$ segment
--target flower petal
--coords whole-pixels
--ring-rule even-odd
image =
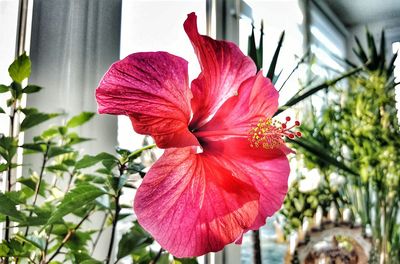
[[[219,141],[205,141],[201,143],[205,152],[212,153],[219,162],[221,166],[231,171],[237,178],[254,186],[260,194],[260,200],[258,216],[249,229],[255,230],[265,224],[266,217],[272,216],[277,211],[281,208],[283,202],[288,189],[288,177],[290,172],[290,168],[288,160],[284,151],[280,148],[271,149],[255,148],[251,148],[247,139],[231,137],[227,139]]]
[[[188,86],[187,62],[182,58],[163,52],[146,52],[144,53],[135,53],[112,65],[101,81],[99,86],[96,91],[96,97],[98,104],[98,109],[100,113],[104,113],[118,115],[129,115],[136,133],[152,135],[159,148],[180,147],[198,145],[198,141],[188,129],[188,125],[191,113],[190,106],[191,93]]]
[[[278,108],[278,102],[279,94],[269,79],[264,77],[261,71],[255,76],[250,78],[243,82],[238,91],[238,95],[230,98],[223,104],[212,119],[200,129],[198,134],[194,133],[199,137],[216,135],[235,136],[240,136],[247,137],[251,127],[257,124],[260,118],[271,118]]]
[[[161,246],[177,257],[186,257],[203,255],[208,252],[221,250],[226,244],[231,243],[240,238],[244,230],[246,230],[253,224],[258,212],[258,204],[259,196],[254,187],[234,177],[230,171],[221,167],[216,159],[206,153],[196,154],[193,148],[188,147],[177,149],[168,149],[161,158],[157,161],[146,175],[136,194],[134,206],[139,223],[154,236]]]
[[[197,28],[196,15],[192,12],[188,17],[184,24],[184,28],[191,41],[200,63],[202,71],[197,79],[194,80],[191,85],[193,96],[191,103],[194,116],[190,125],[191,128],[198,128],[208,121],[215,113],[222,104],[230,97],[236,93],[239,87],[242,82],[256,73],[256,67],[253,61],[242,53],[238,47],[233,43],[225,41],[217,41],[205,36],[199,34]]]

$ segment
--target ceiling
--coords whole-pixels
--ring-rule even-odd
[[[360,24],[365,24],[367,23],[385,19],[393,19],[397,17],[399,18],[399,25],[400,23],[400,0],[325,0],[330,8],[337,16],[341,20],[345,26],[349,27]]]

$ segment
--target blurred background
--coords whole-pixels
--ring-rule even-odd
[[[26,96],[23,103],[27,106],[44,108],[48,112],[69,113],[57,118],[61,121],[83,111],[96,111],[94,92],[102,76],[113,62],[135,52],[144,51],[166,51],[189,60],[189,80],[196,78],[200,69],[191,45],[183,29],[183,23],[188,13],[197,12],[199,32],[215,38],[229,40],[238,44],[244,53],[251,52],[252,43],[249,37],[253,32],[257,48],[263,50],[261,60],[265,74],[274,63],[274,83],[280,94],[281,113],[276,119],[291,116],[301,120],[303,137],[290,143],[297,153],[291,156],[290,190],[282,210],[269,220],[258,234],[247,233],[241,246],[231,245],[221,252],[198,258],[201,263],[255,263],[259,254],[263,263],[330,263],[325,261],[332,260],[336,263],[367,263],[368,259],[374,263],[400,263],[400,177],[399,173],[400,149],[398,114],[400,94],[396,86],[400,80],[400,60],[393,55],[400,49],[400,0],[146,0],[0,0],[0,83],[10,83],[7,68],[20,52],[25,50],[32,60],[32,71],[29,82],[46,88],[43,93]],[[83,152],[91,154],[114,150],[114,146],[132,150],[142,147],[144,137],[135,134],[127,117],[95,116],[93,122],[78,131],[84,136],[97,139],[83,145]],[[125,190],[121,198],[125,204],[132,204],[135,189]],[[0,133],[7,134],[9,130],[8,116],[2,115],[0,119]],[[283,32],[284,36],[277,61],[273,59]],[[0,107],[6,108],[6,95],[0,92]],[[34,128],[22,136],[27,141],[36,133]],[[119,237],[129,224],[121,222],[118,226]],[[93,254],[100,259],[105,252],[100,246]],[[118,263],[132,263],[131,259],[122,259]],[[28,158],[29,163],[36,164],[35,158]],[[104,241],[110,238],[105,231]]]

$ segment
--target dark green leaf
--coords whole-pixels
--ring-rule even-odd
[[[327,163],[328,164],[336,166],[336,167],[341,169],[354,175],[359,175],[349,168],[344,164],[333,157],[326,153],[326,149],[324,149],[309,142],[304,138],[303,138],[299,140],[295,139],[289,141],[294,143],[313,154],[319,159]]]
[[[267,77],[271,80],[273,80],[275,75],[275,71],[277,63],[278,57],[279,59],[279,54],[284,40],[285,32],[284,30],[281,34],[279,41],[274,54],[268,70]]]
[[[174,258],[174,262],[172,263],[177,264],[198,264],[197,260],[194,258]]]
[[[12,79],[16,82],[20,83],[25,79],[29,77],[31,72],[31,63],[29,57],[25,54],[27,53],[24,53],[18,57],[10,66],[8,69],[9,74]]]
[[[94,156],[86,155],[80,160],[75,164],[75,169],[81,169],[93,166],[101,161],[105,160],[109,160],[116,161],[116,158],[112,155],[104,152]]]
[[[88,184],[82,184],[77,186],[65,195],[64,199],[62,200],[60,205],[58,206],[56,210],[49,219],[47,224],[52,224],[66,215],[86,205],[105,193],[104,191],[92,185]]]
[[[80,126],[89,121],[95,114],[96,113],[90,112],[82,112],[82,113],[78,115],[71,118],[67,123],[67,127],[71,128],[75,127]]]
[[[21,146],[21,147],[25,149],[32,150],[32,151],[44,153],[46,149],[46,144],[44,143],[28,143]]]
[[[14,219],[18,222],[24,222],[25,220],[25,215],[24,215],[19,211],[16,208],[16,203],[5,195],[6,194],[0,193],[0,214],[6,215]]]
[[[22,88],[21,84],[16,82],[12,82],[11,87],[10,85],[11,89],[10,90],[13,98],[16,99],[20,99],[22,95]]]
[[[27,85],[22,91],[22,93],[26,93],[27,94],[39,92],[39,91],[43,88],[35,85]]]
[[[26,115],[30,115],[36,113],[38,113],[38,109],[36,108],[23,108],[19,110]]]
[[[48,152],[48,157],[51,158],[64,154],[70,153],[74,151],[74,150],[68,147],[61,147],[51,146]]]
[[[119,243],[118,249],[117,258],[120,259],[130,254],[137,249],[145,247],[151,244],[153,241],[149,234],[146,233],[140,226],[136,225],[134,225],[131,230],[130,232],[124,234],[121,239]]]
[[[58,116],[60,114],[51,113],[53,114],[41,113],[36,113],[26,116],[25,118],[21,124],[21,131],[25,131],[30,128],[37,125],[50,119]]]
[[[0,93],[4,93],[9,91],[10,87],[5,85],[0,84]]]
[[[0,113],[5,113],[4,109],[1,107],[0,108]]]
[[[307,98],[312,95],[321,90],[329,87],[333,85],[341,80],[353,75],[358,72],[362,70],[362,68],[361,67],[349,71],[334,79],[315,86],[308,89],[304,92],[299,93],[294,96],[282,106],[281,106],[275,114],[276,115],[277,115],[285,110],[290,107]]]

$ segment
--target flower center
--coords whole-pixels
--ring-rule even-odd
[[[286,117],[286,122],[282,123],[278,121],[272,120],[272,118],[261,118],[255,126],[251,128],[249,132],[248,139],[250,142],[250,146],[256,148],[262,147],[266,149],[270,149],[278,147],[282,144],[284,144],[284,136],[292,139],[296,137],[301,137],[301,132],[292,132],[291,129],[300,126],[300,122],[296,120],[293,125],[289,127],[288,123],[291,119],[290,117]]]

